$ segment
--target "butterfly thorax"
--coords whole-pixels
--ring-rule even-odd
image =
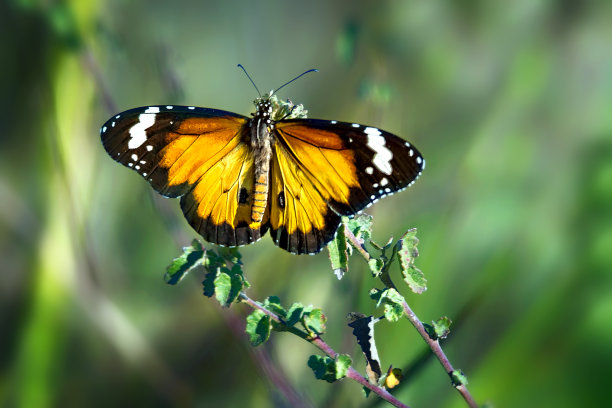
[[[260,98],[256,104],[256,111],[249,123],[250,131],[250,139],[254,161],[254,171],[253,198],[251,210],[251,228],[256,229],[260,226],[265,212],[268,199],[270,162],[272,155],[272,145],[273,143],[271,130],[275,127],[271,117],[273,109],[269,98]]]

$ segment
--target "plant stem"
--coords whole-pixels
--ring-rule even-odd
[[[288,327],[279,316],[267,309],[257,302],[248,297],[244,292],[241,292],[239,298],[252,308],[260,310],[277,323],[283,325],[286,331],[290,332],[309,342],[317,347],[331,358],[336,359],[339,354],[319,336],[312,336],[305,332],[294,327]],[[347,377],[366,387],[394,406],[402,408],[411,408],[404,404],[388,392],[385,388],[372,384],[356,370],[352,366],[347,369]]]
[[[408,319],[420,334],[446,371],[450,377],[454,369],[441,347],[438,340],[434,340],[429,336],[420,320],[404,299],[402,306],[405,314]],[[347,238],[368,263],[372,259],[371,255],[364,249],[362,245],[349,228],[345,224],[345,234]],[[455,387],[470,408],[478,408],[478,405],[465,385],[459,385]],[[397,290],[388,273],[383,273],[380,278],[387,287]]]

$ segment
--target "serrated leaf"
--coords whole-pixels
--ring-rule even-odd
[[[308,366],[312,369],[314,374],[317,379],[324,380],[330,383],[334,383],[337,379],[336,377],[335,360],[334,360],[327,356],[311,355],[308,361]]]
[[[203,281],[202,280],[203,290],[203,294],[208,297],[212,297],[215,293],[215,286],[214,281],[217,275],[216,271],[210,271],[208,272],[207,272]]]
[[[223,272],[219,272],[214,280],[215,292],[216,298],[220,304],[224,307],[229,306],[228,300],[230,299],[230,294],[232,287],[232,277],[227,273]]]
[[[348,262],[349,254],[348,249],[349,245],[345,233],[345,225],[341,223],[337,231],[335,238],[329,243],[327,247],[332,268],[336,277],[340,280],[348,270]]]
[[[193,269],[203,264],[203,257],[206,251],[203,248],[201,244],[198,240],[194,239],[191,245],[183,248],[183,253],[178,257],[173,259],[172,263],[167,268],[164,279],[168,284],[174,285],[177,283]]]
[[[304,326],[309,330],[319,335],[324,333],[326,329],[325,322],[326,324],[326,317],[320,309],[311,309],[313,310],[304,313],[303,318]]]
[[[347,354],[343,354],[337,356],[335,363],[335,375],[336,379],[340,379],[345,377],[347,373],[348,369],[352,363],[352,359]]]
[[[444,316],[437,320],[432,322],[433,327],[437,338],[442,339],[446,338],[450,332],[450,326],[452,322],[451,321],[448,317]]]
[[[433,340],[437,340],[437,335],[433,326],[429,324],[425,323],[422,323],[425,330],[429,337]]]
[[[417,245],[419,241],[416,235],[416,229],[411,229],[405,233],[403,237],[398,242],[398,254],[400,262],[400,269],[405,281],[413,292],[419,294],[423,293],[427,289],[426,285],[427,281],[422,271],[414,266],[414,261],[418,254]]]
[[[276,296],[269,296],[264,302],[264,307],[275,314],[284,319],[286,317],[287,313],[287,312],[283,307],[280,302],[280,299]]]
[[[386,319],[392,322],[398,321],[402,317],[404,312],[403,307],[404,297],[392,288],[383,290],[377,289],[373,289],[369,292],[372,299],[377,301],[377,308],[384,304],[384,313]]]
[[[300,303],[294,303],[289,309],[287,312],[286,317],[286,324],[289,326],[293,326],[302,319],[304,312],[304,306]]]
[[[406,269],[402,269],[402,273],[405,281],[413,292],[417,294],[420,294],[427,290],[427,281],[423,274],[421,270],[413,266]]]
[[[453,386],[457,387],[461,385],[467,385],[468,381],[466,375],[460,369],[456,369],[450,373],[450,375]]]
[[[267,341],[270,335],[271,327],[270,321],[270,317],[261,310],[257,309],[252,312],[246,319],[246,332],[249,336],[249,341],[253,346],[257,346]]]
[[[360,242],[364,243],[369,242],[371,238],[372,220],[372,216],[365,214],[361,214],[352,218],[347,221],[347,226],[350,230]]]
[[[380,275],[384,266],[384,262],[382,259],[378,258],[372,258],[368,261],[368,265],[374,277],[376,277]]]

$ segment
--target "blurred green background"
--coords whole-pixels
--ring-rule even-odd
[[[189,104],[250,114],[256,93],[236,64],[243,63],[262,91],[274,88],[310,67],[320,69],[282,90],[280,96],[306,105],[311,117],[364,123],[389,130],[415,143],[428,161],[423,177],[409,190],[381,201],[367,211],[375,216],[374,235],[380,242],[416,226],[421,240],[418,264],[429,280],[429,290],[420,296],[405,293],[418,316],[426,322],[447,314],[455,323],[444,347],[453,364],[467,373],[474,398],[498,407],[535,406],[604,406],[608,402],[612,351],[612,3],[593,1],[321,1],[68,1],[14,0],[0,2],[0,250],[2,277],[0,285],[0,405],[9,407],[94,406],[382,406],[374,396],[364,401],[358,384],[347,380],[330,385],[314,378],[305,361],[318,350],[287,334],[276,334],[263,348],[251,349],[243,332],[247,307],[240,305],[224,310],[203,295],[197,275],[172,288],[162,281],[165,265],[196,235],[182,218],[178,201],[159,198],[139,176],[109,159],[100,144],[99,127],[112,113],[146,104]],[[296,301],[322,307],[328,318],[327,342],[338,351],[351,354],[360,370],[365,366],[346,325],[346,312],[376,313],[366,291],[374,284],[358,258],[343,281],[333,277],[325,252],[315,257],[289,255],[265,239],[242,250],[253,299],[278,294],[286,305]],[[383,366],[403,367],[411,375],[394,394],[412,407],[463,407],[464,403],[408,322],[377,324],[377,343]],[[298,394],[279,392],[280,377]]]

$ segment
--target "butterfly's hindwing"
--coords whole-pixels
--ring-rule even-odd
[[[181,198],[181,208],[186,218],[194,229],[208,241],[227,246],[240,246],[259,240],[267,230],[267,212],[264,216],[264,222],[253,228],[251,224],[251,213],[253,204],[254,166],[253,153],[247,144],[240,142],[228,153],[215,162],[198,180],[192,190]]]
[[[327,199],[321,192],[325,188],[310,174],[311,168],[305,171],[302,167],[281,143],[276,143],[272,162],[271,177],[272,182],[269,201],[270,207],[270,228],[272,238],[276,245],[293,253],[299,254],[308,253],[317,253],[332,239],[340,222],[340,216],[330,209],[327,203]]]

